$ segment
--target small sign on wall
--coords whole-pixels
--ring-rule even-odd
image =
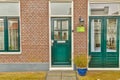
[[[85,32],[85,27],[84,26],[81,26],[77,27],[77,32]]]

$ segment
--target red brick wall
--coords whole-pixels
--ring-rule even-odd
[[[87,46],[88,48],[87,43],[87,22],[88,18],[87,15],[88,11],[87,13],[88,4],[88,0],[74,0],[74,31],[75,29],[74,36],[74,52],[75,56],[77,54],[86,54],[87,52]],[[79,19],[80,15],[84,20],[84,24],[86,31],[82,33],[80,33],[76,32],[76,27],[79,26]]]
[[[20,62],[48,62],[49,58],[49,18],[48,20],[49,16],[49,11],[48,13],[49,8],[49,4],[48,0],[20,0],[21,8],[21,27],[20,25],[21,29],[21,45],[22,49],[21,52],[22,52],[21,54],[11,55],[0,55],[0,62],[4,63],[8,63],[11,62],[9,63]]]
[[[49,11],[49,0],[20,0],[21,8],[21,26],[21,48],[22,48],[21,52],[22,52],[21,54],[5,55],[0,55],[0,62],[3,63],[8,63],[25,62],[48,62],[49,60]],[[74,0],[74,34],[74,54],[85,53],[87,53],[87,0]],[[76,32],[76,27],[79,26],[79,19],[80,15],[84,20],[85,21],[85,25],[86,31],[84,33],[80,33]]]

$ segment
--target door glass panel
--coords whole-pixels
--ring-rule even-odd
[[[116,42],[117,28],[117,20],[115,19],[107,19],[107,43],[106,41],[107,45],[107,52],[116,52]]]
[[[60,30],[61,21],[54,21],[54,30]]]
[[[2,19],[0,19],[0,50],[4,50],[4,20]]]
[[[100,52],[101,50],[101,19],[93,19],[91,23],[91,51],[94,52]]]
[[[54,40],[60,40],[61,38],[60,31],[54,31]]]
[[[62,30],[68,30],[68,25],[69,27],[67,19],[66,21],[62,21]]]
[[[8,19],[8,27],[9,41],[9,50],[18,50],[18,19]]]
[[[62,40],[68,40],[68,31],[62,31]]]
[[[69,3],[65,2],[67,3],[60,3],[52,2],[51,5],[51,15],[71,15],[71,3],[67,2]]]

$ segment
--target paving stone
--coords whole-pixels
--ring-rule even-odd
[[[61,76],[62,73],[59,71],[49,71],[47,76]]]
[[[76,77],[62,77],[62,80],[76,80]]]
[[[61,80],[61,76],[47,76],[47,79],[45,80]]]
[[[76,72],[74,71],[49,71],[47,75],[47,76],[46,80],[76,80]]]
[[[65,76],[72,77],[76,76],[76,72],[74,71],[64,71],[63,73],[62,71],[62,76]]]

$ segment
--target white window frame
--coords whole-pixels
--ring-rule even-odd
[[[21,19],[20,12],[21,14],[20,9],[21,11],[20,7],[21,9],[20,4],[20,0],[16,1],[0,1],[0,2],[4,2],[5,3],[6,2],[7,3],[11,2],[9,3],[17,3],[15,2],[19,3],[19,15],[18,16],[16,14],[14,17],[16,16],[17,17],[19,16],[19,20],[20,22],[19,21],[20,33],[20,51],[18,52],[0,52],[0,54],[8,55],[9,53],[9,55],[18,54],[18,55],[22,53],[21,38]],[[14,15],[6,15],[10,17]],[[1,17],[2,17],[2,16],[1,15]]]

